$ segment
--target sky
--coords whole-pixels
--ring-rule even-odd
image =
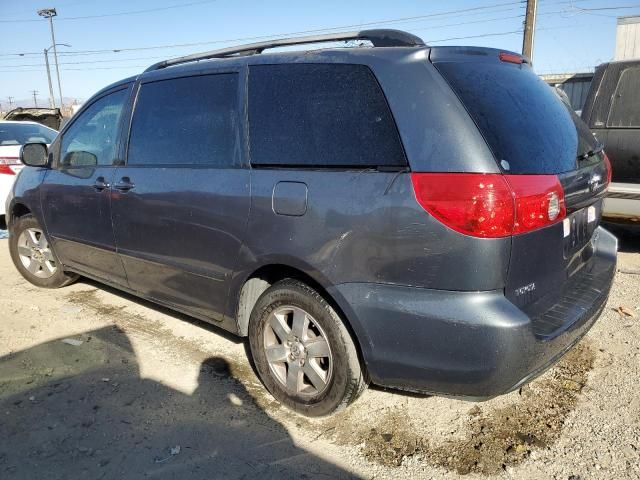
[[[32,99],[32,90],[37,90],[40,106],[48,104],[48,85],[42,50],[52,45],[48,21],[36,15],[39,8],[56,7],[58,15],[54,20],[56,42],[71,45],[58,47],[63,96],[82,101],[109,83],[142,72],[145,67],[166,58],[302,32],[323,33],[364,28],[398,28],[414,33],[433,45],[473,45],[493,47],[520,52],[522,45],[522,27],[526,2],[517,0],[384,1],[380,0],[355,1],[251,0],[234,1],[224,0],[0,0],[0,109],[6,109],[9,95],[16,100]],[[533,62],[537,73],[562,73],[592,71],[595,66],[614,57],[616,16],[640,15],[640,0],[539,0]],[[57,95],[52,51],[49,57]]]

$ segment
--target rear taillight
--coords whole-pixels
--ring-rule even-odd
[[[604,161],[606,166],[607,172],[607,187],[611,184],[612,178],[612,166],[610,161],[605,152],[604,154]]]
[[[16,157],[0,157],[0,174],[5,174],[14,175],[17,173],[10,166],[17,166],[21,165],[20,159]]]
[[[553,175],[522,175],[443,173],[412,173],[411,177],[417,201],[425,210],[447,226],[457,231],[468,235],[485,238],[503,237],[528,232],[561,221],[565,216],[564,192],[558,178]]]
[[[513,192],[516,211],[513,234],[525,233],[557,222],[566,216],[566,210],[564,196],[564,191],[556,175],[504,175]]]
[[[511,191],[502,174],[428,173],[412,173],[411,177],[417,201],[423,208],[437,219],[451,228],[465,234],[481,237],[498,237],[510,235],[513,231],[514,205]]]

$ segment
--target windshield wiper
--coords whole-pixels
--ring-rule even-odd
[[[602,152],[604,148],[604,144],[599,143],[595,148],[590,150],[585,153],[578,155],[577,159],[580,161],[582,160],[586,160],[591,157]]]

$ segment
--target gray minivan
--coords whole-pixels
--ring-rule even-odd
[[[295,38],[220,50],[166,61],[99,91],[67,124],[51,147],[29,143],[21,152],[25,167],[8,201],[11,256],[24,278],[41,287],[62,287],[82,275],[151,300],[248,337],[255,368],[267,389],[282,403],[306,415],[326,415],[354,400],[370,382],[386,387],[479,399],[506,393],[533,379],[556,361],[588,331],[604,308],[615,272],[617,242],[599,223],[609,170],[602,149],[586,127],[533,72],[527,59],[515,53],[475,47],[430,47],[411,34],[390,30],[370,30],[315,37]],[[353,47],[262,53],[273,47],[355,39],[369,44]]]

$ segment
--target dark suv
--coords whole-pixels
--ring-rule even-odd
[[[640,59],[607,63],[597,66],[582,113],[582,118],[599,140],[605,145],[612,164],[612,180],[603,209],[603,216],[609,221],[640,225]]]
[[[483,399],[513,390],[551,366],[588,331],[604,307],[614,275],[617,244],[613,236],[598,226],[610,172],[603,152],[588,129],[532,71],[525,57],[487,48],[455,47],[430,48],[414,35],[396,31],[369,31],[260,43],[162,62],[97,93],[68,124],[46,154],[45,145],[31,144],[23,148],[24,169],[8,202],[11,255],[21,275],[39,287],[61,287],[84,275],[189,314],[248,338],[255,368],[268,390],[285,405],[308,415],[325,415],[353,401],[369,382],[387,387]],[[262,54],[264,49],[295,44],[354,39],[370,42],[371,46]]]

